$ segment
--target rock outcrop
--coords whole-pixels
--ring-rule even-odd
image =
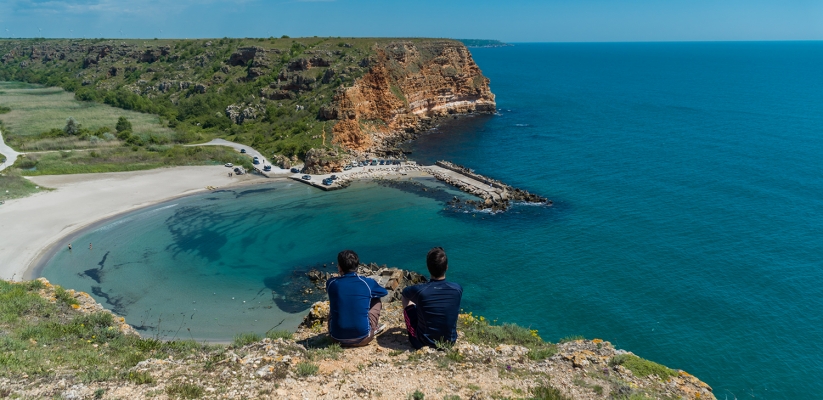
[[[324,174],[342,171],[348,160],[348,157],[334,149],[324,149],[316,148],[308,151],[305,157],[305,167],[304,172],[311,174]]]

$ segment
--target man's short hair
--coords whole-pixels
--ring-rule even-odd
[[[352,272],[356,271],[359,265],[359,257],[354,251],[350,250],[346,250],[339,252],[337,258],[340,269],[345,273],[348,272]]]
[[[445,276],[446,271],[448,267],[448,260],[445,252],[442,247],[433,247],[428,253],[426,258],[427,266],[429,272],[432,277],[439,278]]]

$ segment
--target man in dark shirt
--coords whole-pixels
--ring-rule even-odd
[[[448,261],[444,250],[440,247],[435,247],[428,252],[426,260],[431,277],[429,282],[423,283],[405,288],[402,293],[402,299],[405,320],[410,342],[415,349],[419,349],[425,346],[436,347],[437,342],[447,342],[454,343],[457,338],[456,328],[463,288],[458,284],[444,280],[448,266]]]
[[[359,258],[356,253],[350,250],[344,250],[337,255],[339,276],[329,279],[326,284],[326,290],[328,294],[330,303],[330,312],[328,325],[330,337],[344,346],[364,346],[371,342],[375,336],[383,327],[378,328],[379,317],[382,309],[380,298],[389,295],[387,291],[371,278],[359,276],[356,272],[359,262]]]

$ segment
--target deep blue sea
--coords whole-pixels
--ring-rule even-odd
[[[552,341],[571,335],[605,339],[638,355],[694,374],[712,386],[718,398],[811,399],[823,394],[823,42],[747,42],[739,43],[531,44],[471,51],[497,96],[499,115],[454,119],[407,146],[412,158],[425,163],[444,158],[553,199],[554,207],[518,206],[503,214],[454,212],[444,201],[456,193],[434,181],[422,181],[431,188],[427,192],[362,183],[337,192],[323,192],[295,183],[277,183],[194,196],[142,210],[91,229],[74,242],[95,242],[91,252],[76,244],[74,252],[61,251],[45,266],[44,275],[56,283],[95,293],[96,298],[126,315],[129,322],[168,337],[225,339],[244,331],[264,332],[273,326],[294,327],[304,306],[282,298],[296,269],[333,262],[336,252],[351,247],[362,259],[425,272],[424,255],[431,246],[444,246],[450,258],[449,278],[465,286],[463,307],[493,320],[530,326]]]

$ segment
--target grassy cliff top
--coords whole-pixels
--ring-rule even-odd
[[[300,38],[236,39],[232,38],[187,40],[155,39],[54,39],[0,40],[0,81],[18,81],[62,88],[73,93],[76,99],[86,103],[103,103],[117,108],[156,115],[155,122],[134,115],[131,119],[144,128],[149,121],[158,123],[150,132],[137,134],[132,144],[140,146],[153,141],[165,144],[198,142],[220,137],[252,146],[268,155],[276,153],[303,158],[308,149],[331,147],[331,130],[334,123],[322,117],[321,109],[332,101],[338,88],[348,87],[369,71],[377,51],[403,51],[392,44],[412,43],[422,61],[434,57],[443,46],[463,46],[460,42],[443,39],[317,38]],[[6,102],[10,110],[5,116],[10,137],[36,136],[50,130],[63,128],[63,122],[69,115],[48,119],[24,128],[15,119],[18,114],[14,102]],[[0,88],[0,99],[7,91],[10,96],[16,87],[5,84],[6,89]],[[95,128],[100,121],[79,122]],[[42,95],[58,95],[44,88]],[[416,65],[403,65],[412,71]]]

